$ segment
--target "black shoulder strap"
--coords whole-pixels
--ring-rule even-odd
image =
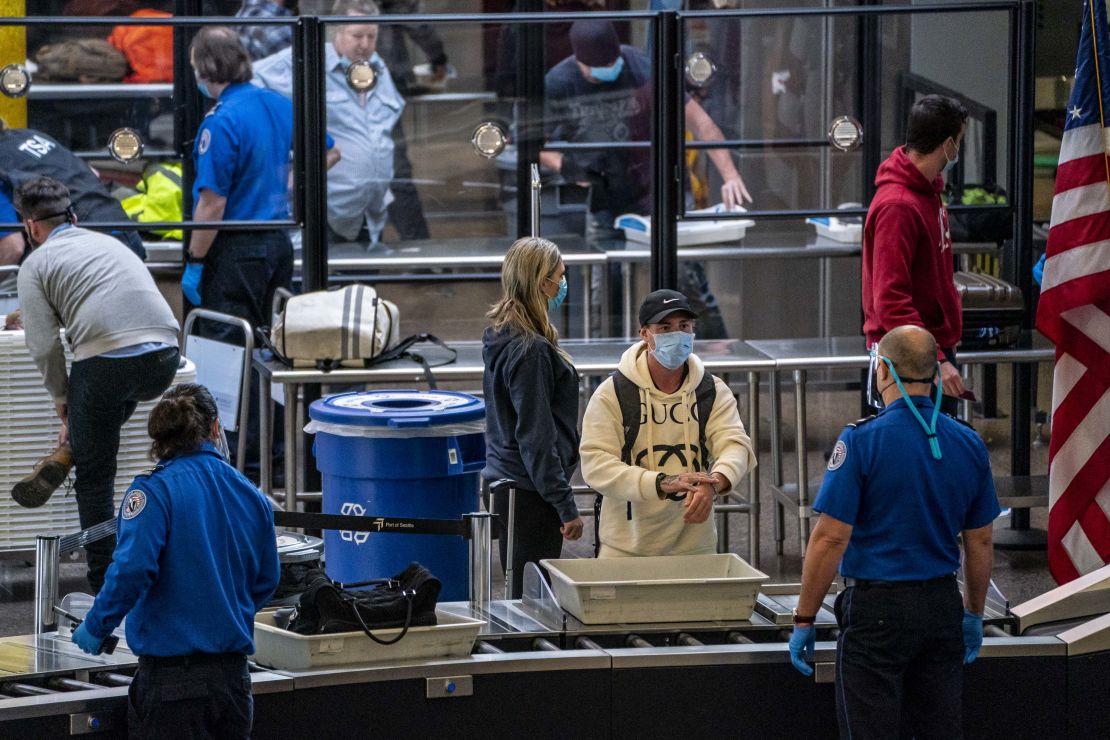
[[[624,437],[621,454],[622,463],[632,465],[631,453],[641,422],[640,394],[638,386],[617,369],[611,375],[622,416],[622,427],[624,431]]]
[[[268,327],[255,327],[255,337],[258,344],[271,352],[274,358],[287,367],[293,367],[293,361],[281,352],[272,341],[270,336]]]
[[[371,359],[364,360],[365,367],[369,367],[397,359],[407,359],[419,363],[423,370],[427,384],[430,390],[436,390],[437,384],[431,371],[431,367],[439,367],[453,363],[457,358],[457,350],[449,346],[436,336],[426,333],[414,334],[402,340],[395,346]],[[411,350],[414,345],[425,342],[431,343],[449,352],[449,358],[431,365],[422,354]]]
[[[709,461],[706,439],[706,428],[716,396],[715,377],[706,371],[695,390],[696,409],[699,433],[698,443],[700,451],[701,467],[701,472],[707,472]]]

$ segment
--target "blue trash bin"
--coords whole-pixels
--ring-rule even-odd
[[[485,464],[484,401],[468,394],[443,391],[387,390],[341,393],[311,403],[309,431],[317,433],[314,446],[317,468],[322,476],[323,513],[411,518],[460,519],[464,514],[479,511],[480,471]],[[447,535],[415,535],[326,530],[324,534],[326,570],[330,578],[347,583],[389,577],[402,571],[411,561],[420,562],[442,581],[441,601],[468,599],[468,543],[463,537]]]

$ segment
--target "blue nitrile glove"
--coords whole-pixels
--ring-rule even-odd
[[[191,262],[186,264],[182,278],[181,284],[184,297],[195,306],[201,306],[200,286],[204,265],[202,262]]]
[[[71,638],[74,643],[84,652],[91,655],[96,655],[100,653],[103,640],[95,637],[87,630],[85,623],[81,623],[73,632]]]
[[[1039,287],[1042,283],[1045,261],[1046,261],[1047,253],[1043,253],[1036,264],[1033,266],[1032,275],[1034,280]]]
[[[811,676],[815,670],[805,662],[805,659],[813,660],[815,641],[815,624],[807,627],[795,626],[789,642],[790,655],[793,666],[804,676]]]
[[[964,663],[969,664],[975,660],[979,653],[983,642],[983,616],[971,612],[965,609],[962,624],[963,639],[965,647]]]

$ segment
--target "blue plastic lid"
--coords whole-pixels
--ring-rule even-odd
[[[379,390],[350,392],[333,395],[313,402],[309,410],[309,418],[321,422],[362,426],[427,427],[475,421],[484,418],[484,400],[468,394],[448,391]]]

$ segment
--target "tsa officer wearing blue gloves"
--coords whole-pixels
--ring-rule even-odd
[[[270,600],[280,577],[271,505],[262,493],[228,463],[218,446],[222,438],[214,399],[202,385],[182,384],[170,389],[152,411],[147,426],[153,441],[150,455],[160,461],[150,474],[137,476],[124,497],[118,519],[118,544],[103,587],[82,624],[74,631],[72,640],[86,653],[95,654],[126,614],[126,644],[139,658],[139,667],[129,691],[129,736],[134,738],[207,737],[248,738],[251,732],[253,708],[246,656],[254,652],[253,617]]]
[[[250,59],[234,30],[224,27],[206,27],[199,31],[190,46],[190,58],[201,94],[219,101],[202,120],[194,144],[195,173],[193,221],[252,220],[280,220],[288,217],[287,190],[293,127],[292,104],[280,94],[251,85],[252,71]],[[182,290],[189,303],[246,319],[255,327],[269,324],[272,299],[277,287],[292,288],[293,250],[285,230],[235,231],[198,230],[191,233]],[[237,332],[235,328],[219,325],[206,333],[217,340]],[[329,166],[338,160],[338,151],[331,147],[328,154]]]
[[[992,522],[1000,512],[986,447],[975,431],[956,419],[937,412],[939,400],[928,397],[938,370],[935,339],[924,328],[904,325],[887,333],[879,342],[875,378],[885,406],[879,414],[846,427],[835,446],[813,510],[821,514],[807,547],[790,651],[793,665],[807,677],[814,671],[804,661],[813,655],[816,615],[839,566],[846,587],[836,598],[835,611],[840,631],[836,656],[836,706],[842,738],[961,738],[962,664],[974,661],[982,644],[982,617],[992,564]],[[967,592],[962,600],[955,575],[960,566],[959,540],[962,534]]]

